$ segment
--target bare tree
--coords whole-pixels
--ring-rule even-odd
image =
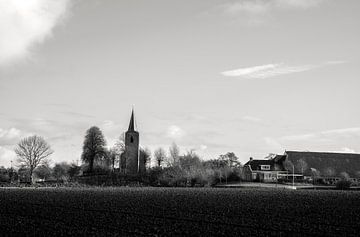
[[[159,149],[158,147],[158,149],[154,151],[154,156],[157,163],[157,166],[160,167],[161,167],[161,166],[163,162],[166,158],[166,154],[164,149],[160,147]]]
[[[310,168],[312,174],[313,180],[313,184],[316,184],[317,179],[319,179],[321,175],[321,172],[318,170],[314,168]]]
[[[292,162],[290,160],[286,159],[283,163],[284,167],[289,173],[293,173],[294,166]]]
[[[308,168],[308,165],[305,160],[301,159],[300,159],[296,162],[296,166],[297,170],[298,170],[302,173],[300,174],[304,174],[304,170],[305,172]]]
[[[125,135],[124,133],[120,136],[119,137],[115,143],[114,147],[113,148],[118,155],[122,154],[125,150]]]
[[[29,168],[30,182],[32,182],[32,175],[35,168],[39,165],[45,162],[48,157],[53,153],[53,151],[50,146],[43,137],[35,135],[24,138],[20,141],[17,146],[14,150],[18,158],[18,162],[20,165]]]
[[[113,149],[114,156],[113,158],[115,159],[114,164],[118,162],[120,171],[124,171],[126,167],[126,156],[124,155],[125,149],[125,133],[123,133],[117,140],[114,145],[112,149]]]
[[[220,155],[218,159],[224,164],[230,167],[237,167],[241,166],[241,164],[238,160],[238,157],[234,154],[236,153],[230,152],[225,153],[227,154],[221,155]]]
[[[177,166],[179,162],[180,150],[176,143],[174,141],[171,146],[169,148],[170,159],[169,160],[170,165],[175,166],[176,164]]]

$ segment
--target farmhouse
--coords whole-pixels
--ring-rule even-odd
[[[316,179],[326,184],[333,184],[342,179],[348,179],[354,182],[360,182],[360,154],[348,153],[315,152],[304,151],[285,151],[283,155],[275,155],[270,157],[269,159],[255,160],[251,158],[244,166],[244,172],[245,180],[249,181],[272,182],[276,182],[280,179],[288,180],[293,179],[297,181],[312,180]]]
[[[286,157],[283,155],[277,155],[270,157],[270,159],[262,159],[258,160],[251,158],[248,162],[244,164],[244,172],[245,180],[249,181],[272,182],[276,182],[278,179],[280,175],[287,175],[288,173],[285,169],[283,165],[283,161]]]

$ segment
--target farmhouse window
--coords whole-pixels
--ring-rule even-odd
[[[270,165],[261,165],[260,168],[262,170],[270,170]]]

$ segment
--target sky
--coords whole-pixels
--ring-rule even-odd
[[[327,0],[136,0],[0,0],[0,165],[9,166],[16,158],[13,149],[22,138],[34,134],[43,136],[55,151],[51,158],[54,163],[62,161],[72,162],[80,159],[86,129],[96,125],[103,131],[109,148],[127,128],[133,105],[142,148],[147,147],[153,151],[160,146],[166,149],[175,141],[183,152],[194,150],[205,160],[216,158],[221,154],[234,152],[243,164],[251,157],[262,159],[270,153],[282,153],[286,150],[360,152],[360,77],[360,2],[356,0],[339,1]]]

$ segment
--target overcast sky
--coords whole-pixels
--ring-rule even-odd
[[[286,150],[333,151],[360,152],[360,46],[360,2],[356,0],[237,0],[136,0],[0,0],[0,165],[10,166],[10,161],[16,159],[12,149],[20,139],[31,134],[43,135],[54,149],[53,162],[79,160],[85,131],[95,124],[104,132],[109,146],[127,129],[133,104],[142,146],[154,149],[161,146],[167,149],[174,140],[185,151],[194,149],[205,159],[215,158],[220,154],[232,151],[245,163],[250,156],[260,159],[271,153],[282,153]]]

